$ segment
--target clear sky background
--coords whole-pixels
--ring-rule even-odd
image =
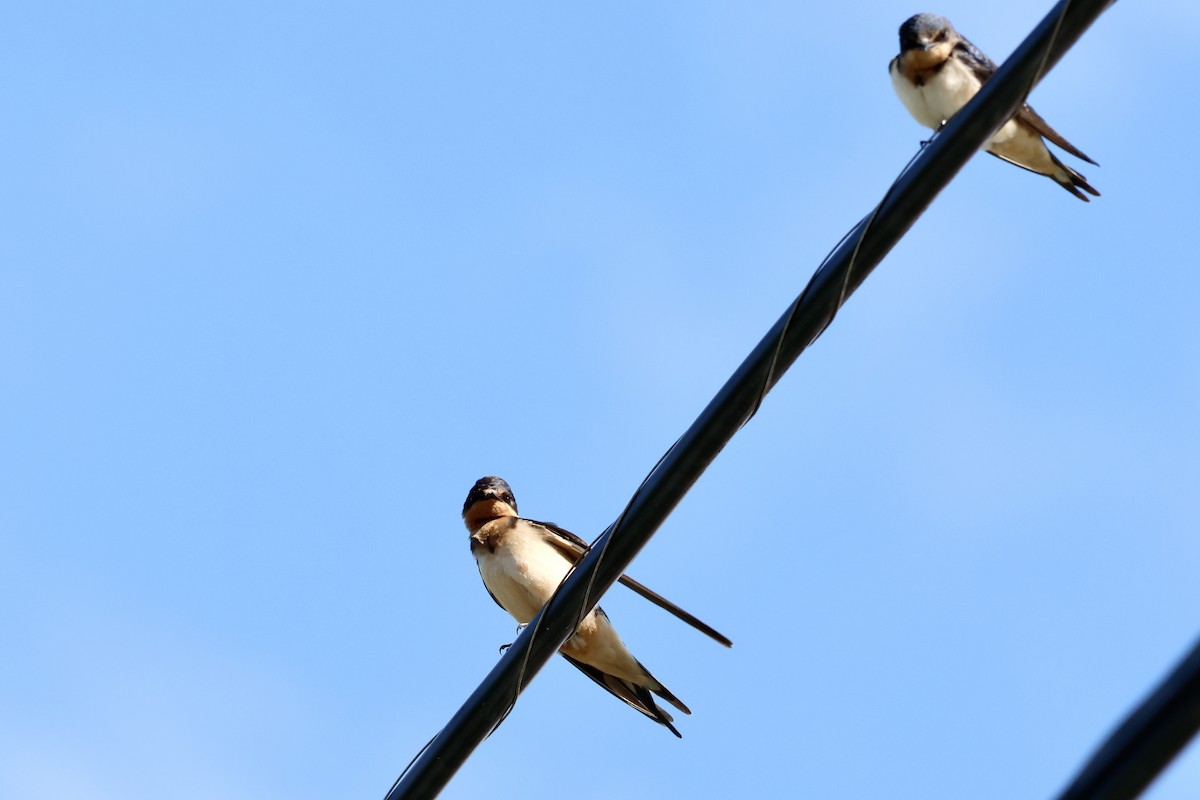
[[[515,625],[484,593],[459,515],[468,488],[482,474],[505,476],[526,513],[593,539],[796,295],[826,252],[880,197],[926,136],[893,95],[886,70],[902,20],[919,11],[940,11],[995,60],[1003,60],[1051,7],[1049,0],[919,7],[891,0],[851,3],[241,3],[23,3],[9,9],[0,59],[4,113],[0,240],[0,796],[16,799],[377,798],[492,667]],[[604,603],[631,650],[694,710],[677,741],[555,658],[451,784],[444,797],[1048,798],[1200,635],[1200,277],[1195,266],[1198,96],[1191,83],[1200,6],[1179,0],[1115,5],[1032,95],[1034,107],[1103,168],[1073,162],[1104,195],[1087,206],[1044,179],[981,155],[941,195],[695,487],[629,571],[735,639],[726,651],[620,587]],[[1150,793],[1157,800],[1200,796],[1200,750],[1192,747]]]

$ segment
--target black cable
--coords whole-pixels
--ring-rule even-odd
[[[1200,730],[1200,642],[1146,700],[1139,705],[1106,740],[1067,788],[1058,796],[1058,800],[1129,800],[1141,794]]]
[[[850,232],[815,274],[800,299],[791,305],[644,482],[621,516],[620,536],[613,535],[617,523],[609,526],[544,607],[428,747],[387,795],[387,800],[434,798],[511,707],[512,699],[570,636],[581,613],[586,615],[623,572],[711,462],[758,407],[764,395],[827,326],[838,308],[861,284],[933,200],[997,128],[1013,116],[1038,78],[1054,66],[1112,0],[1061,0],[963,109],[954,116],[889,190],[882,203]]]

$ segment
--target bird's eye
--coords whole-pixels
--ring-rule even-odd
[[[946,37],[946,30],[940,30],[934,38],[935,43],[936,42],[944,41]]]

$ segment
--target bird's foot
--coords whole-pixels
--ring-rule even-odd
[[[512,642],[505,644],[501,645],[499,649],[499,653],[502,654],[508,649],[512,646]],[[516,632],[518,636],[527,627],[527,623],[522,623],[517,626]]]
[[[936,129],[935,128],[930,138],[920,141],[920,146],[923,148],[927,146],[931,143],[947,124],[948,120],[943,119]]]

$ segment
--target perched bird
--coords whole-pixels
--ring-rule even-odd
[[[548,601],[572,566],[590,549],[588,543],[568,531],[551,524],[517,517],[517,504],[509,485],[499,477],[489,476],[476,481],[463,506],[463,519],[470,533],[470,546],[484,583],[493,600],[523,625],[528,624]],[[560,648],[560,653],[593,681],[640,712],[681,736],[672,723],[674,718],[654,701],[653,692],[686,715],[692,712],[632,655],[616,632],[604,611],[598,605],[581,621],[572,637]],[[634,580],[622,575],[620,582],[728,647],[731,640]]]
[[[996,71],[997,65],[952,27],[947,19],[936,14],[922,13],[909,18],[899,29],[900,52],[888,65],[895,91],[912,116],[921,124],[936,130],[964,106]],[[1084,202],[1090,201],[1080,189],[1095,196],[1100,194],[1080,173],[1062,163],[1049,151],[1042,137],[1089,163],[1097,164],[1066,140],[1028,105],[1024,104],[1012,119],[999,129],[984,146],[987,151],[1010,163],[1050,178]]]

